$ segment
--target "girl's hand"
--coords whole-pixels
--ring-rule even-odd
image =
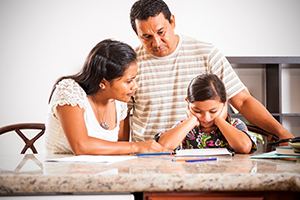
[[[196,126],[199,127],[200,125],[200,123],[198,119],[193,113],[190,109],[189,105],[188,104],[186,113],[188,118],[194,118],[194,119],[196,122]]]
[[[227,117],[228,113],[228,109],[227,106],[228,108],[227,104],[228,106],[227,101],[226,104],[225,102],[222,110],[219,115],[215,118],[214,123],[217,127],[218,126],[218,122],[221,120],[222,120],[224,121]]]

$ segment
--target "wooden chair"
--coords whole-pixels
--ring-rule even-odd
[[[29,147],[35,155],[36,153],[37,155],[37,151],[34,145],[34,142],[38,139],[44,134],[45,130],[45,124],[41,123],[17,123],[19,124],[14,124],[5,126],[0,128],[0,135],[1,135],[8,132],[14,131],[22,138],[25,143],[25,145],[22,151],[21,150],[21,154],[25,154],[25,153]],[[41,131],[36,135],[36,136],[31,139],[28,139],[21,130],[25,130],[26,129],[36,129]]]
[[[268,143],[278,142],[277,141],[279,140],[278,136],[272,133],[270,133],[254,125],[251,125],[247,124],[247,126],[248,130],[252,132],[257,133],[267,138],[266,152],[274,151],[273,150],[274,146],[272,145],[268,145]]]

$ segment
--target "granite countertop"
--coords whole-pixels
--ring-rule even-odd
[[[45,193],[118,193],[127,192],[186,191],[296,191],[300,192],[300,163],[293,161],[266,159],[250,159],[248,155],[220,156],[217,161],[210,161],[189,163],[183,162],[172,162],[169,158],[165,156],[158,159],[150,158],[137,158],[130,160],[110,164],[100,163],[49,162],[44,161],[48,157],[42,154],[27,154],[25,155],[0,155],[0,194],[22,194]],[[55,157],[62,157],[68,155],[55,155]]]

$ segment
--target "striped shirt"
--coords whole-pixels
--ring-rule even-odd
[[[244,89],[245,87],[236,74],[230,64],[222,53],[210,43],[204,43],[188,37],[179,35],[179,42],[177,48],[172,54],[164,57],[156,57],[147,52],[142,45],[136,48],[138,67],[138,73],[136,80],[138,87],[128,105],[128,109],[132,111],[131,129],[132,139],[134,142],[154,139],[155,134],[162,131],[170,129],[175,124],[179,121],[186,118],[186,108],[187,104],[185,98],[187,95],[187,89],[190,82],[193,78],[200,74],[207,73],[215,73],[224,82],[228,97],[229,99]]]

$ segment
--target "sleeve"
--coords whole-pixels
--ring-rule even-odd
[[[79,84],[74,81],[75,80],[69,79],[63,79],[63,80],[59,82],[56,86],[50,103],[52,115],[53,113],[56,118],[57,114],[57,109],[56,109],[58,105],[62,106],[67,105],[75,106],[77,105],[81,108],[85,109],[86,111],[87,105],[85,99],[86,98],[86,94]]]
[[[133,97],[132,96],[127,104],[127,111],[130,111],[133,107],[134,101]]]
[[[254,153],[257,149],[257,139],[255,135],[253,135],[249,132],[247,127],[245,123],[241,120],[237,118],[236,118],[232,120],[231,125],[238,129],[238,130],[242,131],[247,134],[250,139],[252,141],[252,145],[251,152],[249,153]]]
[[[157,143],[161,135],[165,132],[167,131],[162,131],[158,133],[154,136],[154,139]]]
[[[127,114],[127,109],[128,111],[127,104],[128,103],[122,102],[119,101],[120,115],[119,117],[121,122],[123,120],[126,118]]]
[[[227,94],[229,99],[231,98],[246,88],[235,72],[231,65],[224,55],[215,47],[213,46],[210,53],[208,62],[209,64],[209,69],[210,73],[216,74],[223,82],[225,86]]]

